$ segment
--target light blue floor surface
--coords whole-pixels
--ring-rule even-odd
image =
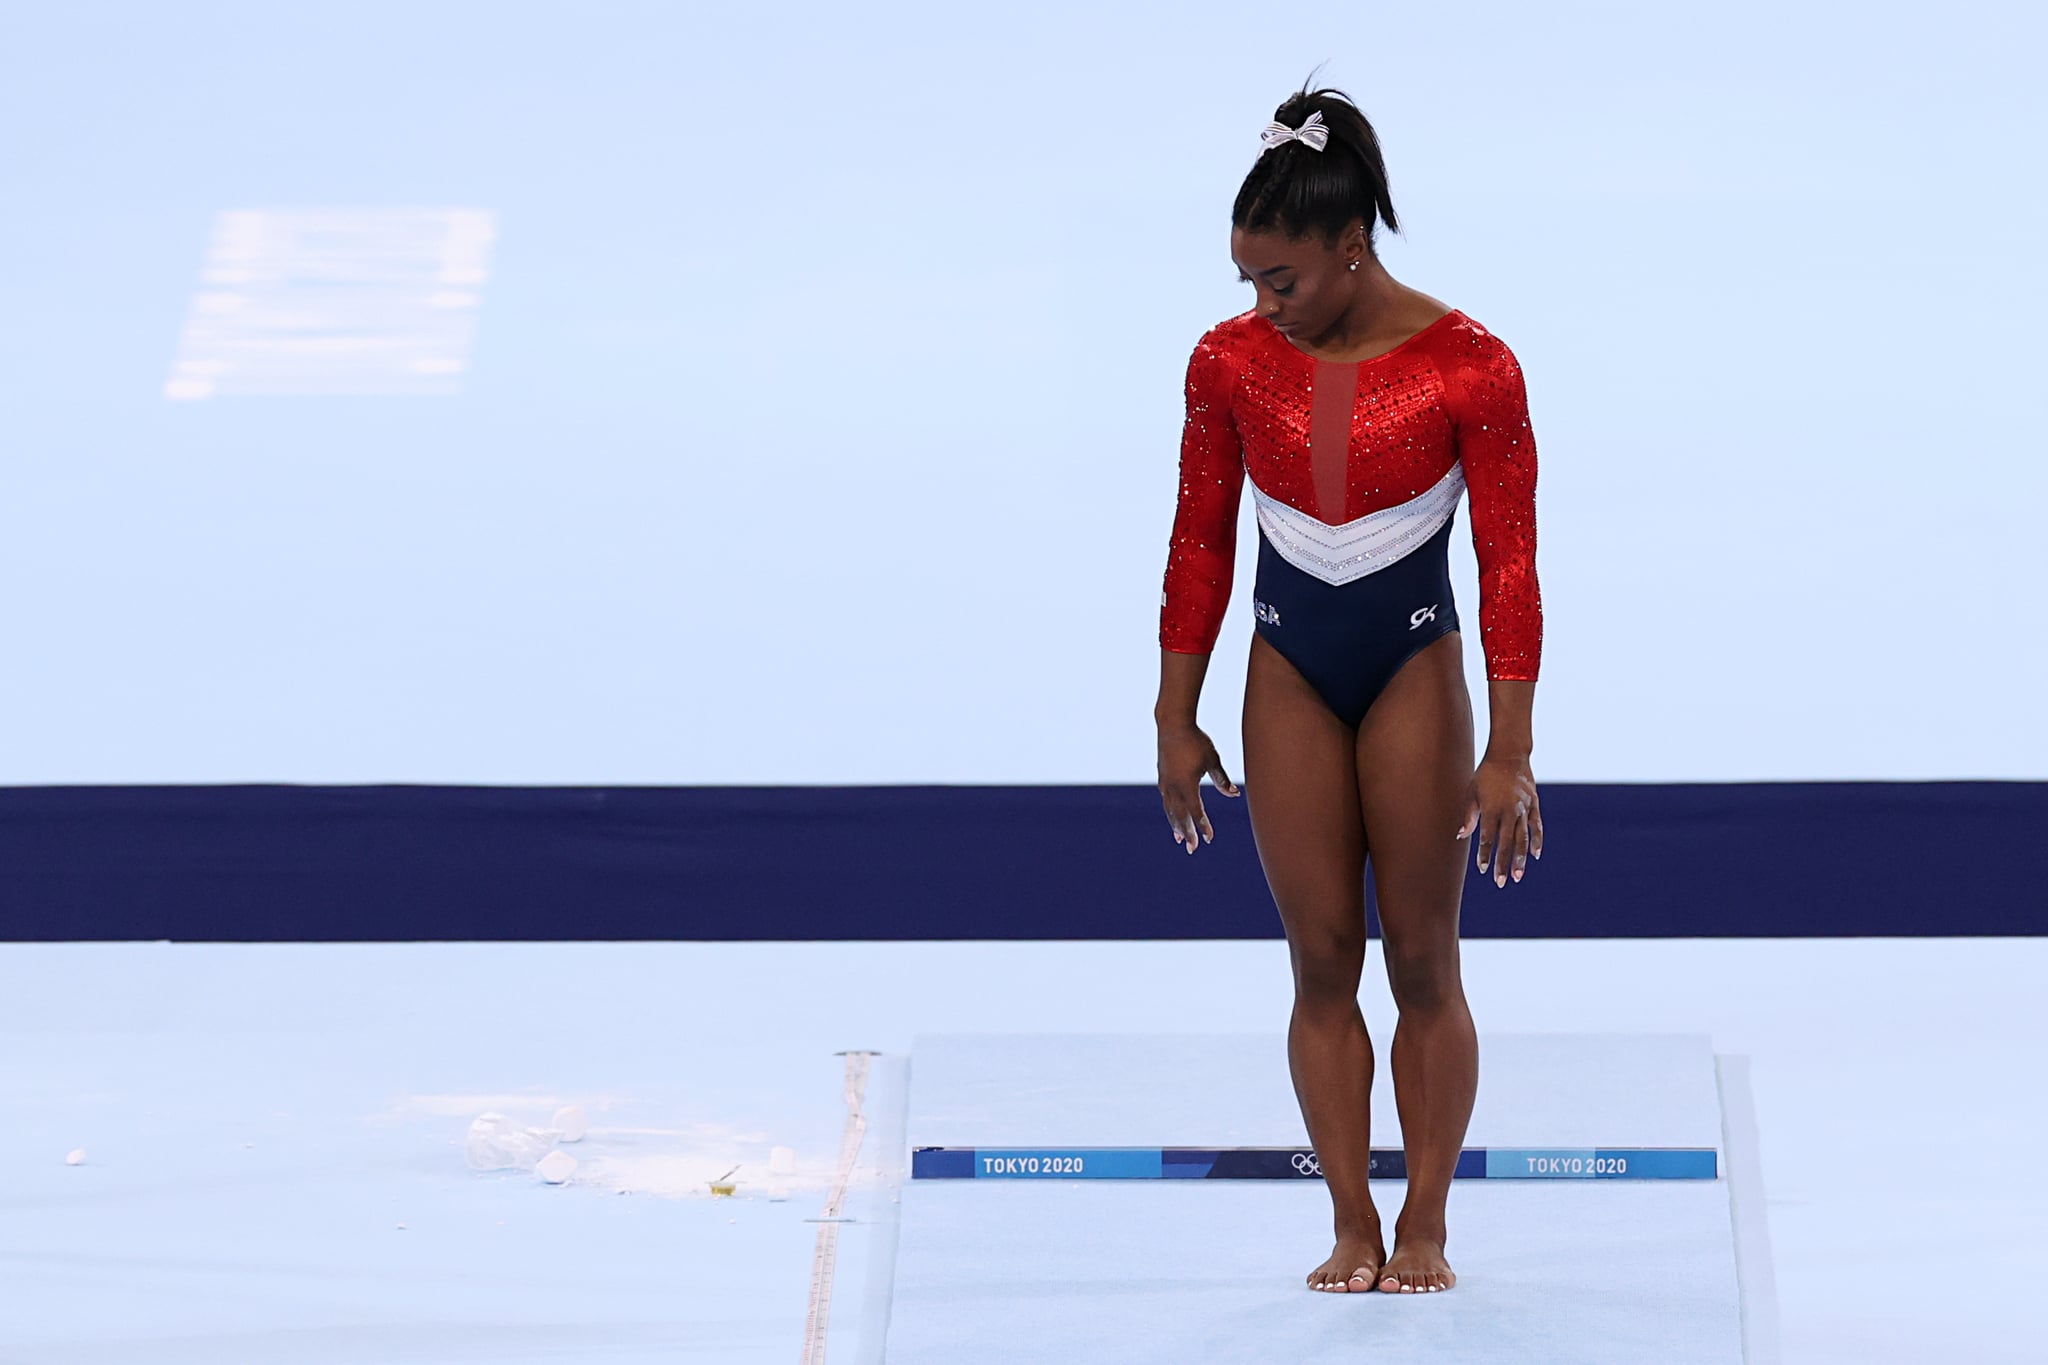
[[[1191,1032],[1278,1036],[1291,1003],[1285,944],[1247,943],[0,945],[0,1361],[7,1365],[373,1365],[580,1360],[800,1365],[823,1208],[847,1121],[842,1049],[874,1048],[897,1060],[937,1034],[1153,1034],[1164,1058]],[[1716,1057],[1746,1056],[1769,1274],[1742,1297],[1774,1292],[1777,1311],[1751,1365],[1905,1365],[1940,1358],[2009,1365],[2039,1361],[2038,1287],[2048,1276],[2048,1196],[2019,1160],[2048,1127],[2035,1050],[2048,1028],[2048,945],[2033,940],[1466,943],[1465,980],[1483,1038],[1481,1115],[1522,1085],[1508,1038],[1540,1034],[1707,1035]],[[1514,1341],[1513,1359],[1620,1359],[1643,1341],[1645,1303],[1658,1302],[1657,1361],[1726,1311],[1725,1279],[1673,1276],[1695,1215],[1723,1186],[1461,1184],[1450,1202],[1457,1290],[1420,1301],[1320,1296],[1296,1286],[1330,1248],[1321,1185],[911,1185],[896,1204],[884,1149],[905,1144],[906,1095],[878,1068],[831,1279],[828,1363],[1022,1358],[1011,1315],[1036,1307],[1038,1337],[1056,1364],[1290,1356],[1334,1340],[1347,1358],[1455,1360],[1482,1341]],[[568,1185],[468,1170],[461,1145],[470,1119],[488,1107],[540,1125],[565,1102],[584,1105],[592,1127]],[[1375,951],[1362,1002],[1382,1058],[1394,1019]],[[1286,1125],[1282,1068],[1244,1079],[1266,1120]],[[773,1147],[794,1152],[787,1199],[776,1199]],[[737,1196],[712,1198],[707,1179],[735,1165]]]
[[[1524,1184],[1486,1182],[1453,1190],[1451,1253],[1462,1282],[1451,1292],[1430,1296],[1321,1294],[1303,1287],[1306,1270],[1330,1249],[1330,1202],[1319,1182],[1063,1182],[1059,1185],[915,1181],[907,1194],[888,1360],[892,1364],[1118,1362],[1128,1365],[1266,1365],[1270,1362],[1443,1362],[1447,1365],[1739,1365],[1743,1361],[1725,1191],[1718,1182]],[[1390,1216],[1405,1192],[1400,1182],[1379,1182],[1374,1192]]]

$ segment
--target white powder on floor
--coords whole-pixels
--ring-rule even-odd
[[[622,1097],[533,1093],[481,1093],[414,1095],[401,1098],[375,1121],[471,1119],[493,1109],[537,1128],[547,1128],[560,1108],[579,1105],[591,1121],[582,1139],[575,1143],[576,1169],[566,1184],[570,1188],[670,1198],[713,1198],[711,1183],[729,1179],[738,1198],[780,1198],[826,1191],[833,1184],[836,1151],[813,1157],[774,1142],[774,1134],[708,1121],[669,1126],[627,1122],[606,1125],[600,1116],[616,1112],[622,1120],[635,1105]],[[864,1165],[854,1171],[853,1185],[880,1183],[876,1172]]]

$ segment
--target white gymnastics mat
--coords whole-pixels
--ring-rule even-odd
[[[956,1362],[1163,1365],[1341,1361],[1606,1365],[1738,1365],[1745,1358],[1727,1180],[1659,1182],[1458,1182],[1450,1194],[1450,1257],[1461,1278],[1455,1291],[1432,1296],[1336,1295],[1307,1290],[1304,1277],[1331,1250],[1329,1195],[1320,1181],[916,1181],[906,1182],[887,1356],[890,1365],[952,1365]],[[1278,1035],[925,1035],[912,1044],[908,1137],[913,1146],[1284,1145],[1305,1142]],[[1481,1091],[1468,1145],[1722,1145],[1713,1052],[1706,1038],[1686,1035],[1482,1035]],[[1390,1091],[1376,1097],[1374,1146],[1399,1145]],[[1374,1196],[1390,1231],[1406,1189],[1400,1181],[1376,1181]]]
[[[914,1039],[908,1132],[913,1146],[1290,1146],[1307,1142],[1288,1071],[1285,1038],[1277,1034],[1077,1035],[921,1034]],[[1721,1122],[1710,1039],[1694,1034],[1509,1034],[1480,1036],[1480,1085],[1465,1145],[1473,1147],[1719,1147]],[[1378,1056],[1372,1096],[1372,1146],[1398,1147],[1401,1139],[1385,1039],[1375,1039]]]

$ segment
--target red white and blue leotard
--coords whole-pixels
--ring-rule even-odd
[[[1249,473],[1262,537],[1254,603],[1258,632],[1300,668],[1339,715],[1354,725],[1401,661],[1457,625],[1447,572],[1448,535],[1461,489],[1469,496],[1480,589],[1479,620],[1489,680],[1534,680],[1540,656],[1541,610],[1534,555],[1536,452],[1520,365],[1505,343],[1455,308],[1391,350],[1360,362],[1332,362],[1308,355],[1252,310],[1215,325],[1198,341],[1188,364],[1178,499],[1162,593],[1160,642],[1167,651],[1207,654],[1214,646],[1231,591],[1240,486]]]

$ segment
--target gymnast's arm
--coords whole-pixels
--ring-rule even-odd
[[[1200,783],[1207,775],[1225,795],[1236,797],[1241,791],[1224,770],[1214,744],[1197,724],[1198,702],[1208,663],[1229,599],[1234,568],[1236,524],[1244,474],[1241,445],[1229,415],[1231,371],[1227,358],[1211,348],[1206,338],[1191,355],[1186,381],[1187,416],[1182,437],[1177,505],[1161,599],[1161,681],[1154,714],[1158,732],[1158,776],[1163,808],[1175,838],[1191,855],[1200,842],[1213,840],[1213,831],[1202,804]]]
[[[1488,745],[1468,788],[1467,812],[1457,837],[1473,834],[1477,866],[1500,886],[1522,879],[1530,855],[1541,857],[1543,833],[1539,799],[1531,767],[1533,698],[1541,650],[1542,612],[1535,560],[1536,538],[1535,499],[1537,459],[1522,370],[1507,346],[1489,333],[1457,369],[1450,385],[1461,461],[1466,475],[1480,588],[1479,616],[1487,668],[1490,717]]]

